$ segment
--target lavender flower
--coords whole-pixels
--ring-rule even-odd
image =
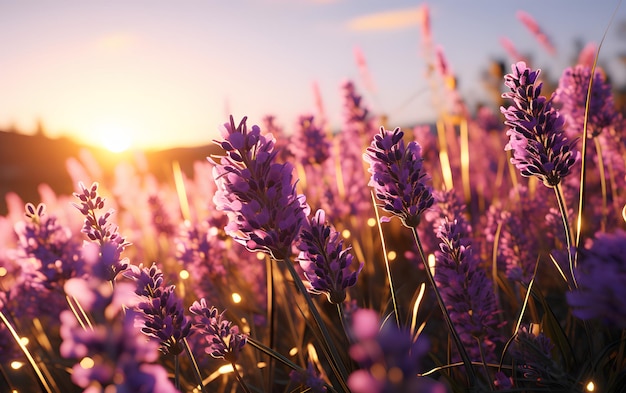
[[[618,229],[613,233],[598,233],[594,239],[588,241],[584,249],[580,251],[580,259],[576,275],[578,284],[578,288],[567,294],[567,300],[572,309],[572,313],[577,317],[584,320],[599,319],[607,325],[619,328],[626,328],[626,304],[623,300],[626,296],[626,231]]]
[[[443,385],[428,378],[416,376],[422,369],[422,361],[429,349],[429,345],[423,336],[418,337],[417,342],[413,340],[409,331],[401,328],[392,323],[384,324],[381,329],[379,317],[374,310],[360,309],[352,315],[351,333],[355,343],[349,348],[349,354],[358,364],[360,368],[350,374],[347,383],[351,391],[355,393],[394,393],[409,392],[442,393],[447,391]]]
[[[331,146],[323,129],[315,124],[313,115],[302,115],[298,121],[298,128],[292,139],[290,150],[297,161],[305,165],[323,164],[329,158]]]
[[[123,282],[112,287],[111,282],[104,281],[97,275],[92,274],[83,278],[72,278],[65,283],[65,290],[68,295],[80,299],[81,305],[92,317],[92,328],[81,327],[74,314],[67,310],[62,312],[60,316],[61,324],[60,333],[63,340],[59,351],[63,357],[82,360],[73,366],[72,381],[87,392],[103,391],[173,393],[177,391],[168,378],[166,370],[155,362],[158,358],[158,346],[156,342],[146,341],[145,337],[135,326],[135,315],[133,297],[134,285]],[[113,255],[107,248],[115,247],[110,242],[99,246],[94,243],[87,243],[84,249],[84,260],[95,269],[110,262],[101,260],[103,256]]]
[[[77,272],[81,270],[81,261],[79,244],[73,240],[70,229],[59,224],[56,217],[46,215],[46,205],[40,204],[36,207],[28,202],[25,206],[25,217],[27,221],[20,221],[15,224],[15,231],[18,237],[18,254],[22,262],[22,272],[27,275],[26,280],[37,286],[42,286],[47,289],[62,288],[66,280],[77,275]],[[32,270],[25,265],[29,263],[36,263]]]
[[[150,268],[132,265],[123,275],[136,281],[137,285],[136,293],[141,299],[136,307],[143,334],[153,338],[160,344],[159,350],[163,353],[177,355],[183,351],[183,339],[190,335],[191,321],[189,317],[185,316],[182,301],[174,291],[175,285],[164,286],[163,281],[163,274],[154,262]]]
[[[195,301],[190,308],[191,313],[195,315],[195,320],[192,326],[192,330],[202,335],[205,339],[209,346],[204,350],[214,358],[219,359],[223,359],[230,363],[236,363],[240,352],[247,340],[247,335],[240,333],[238,326],[232,326],[231,322],[223,318],[224,312],[219,313],[215,307],[208,307],[204,298],[199,301]]]
[[[382,202],[382,208],[400,218],[405,226],[415,228],[419,222],[421,213],[433,205],[434,201],[430,187],[426,186],[428,177],[422,167],[421,148],[417,142],[412,141],[406,147],[402,138],[404,134],[400,128],[390,131],[380,127],[380,133],[375,136],[371,144],[363,155],[364,160],[370,164],[369,171],[372,175],[368,185],[373,187],[377,198]]]
[[[108,210],[104,215],[98,217],[96,212],[104,208],[105,199],[98,195],[98,183],[94,183],[88,190],[81,181],[79,185],[81,192],[72,194],[81,201],[81,204],[72,203],[85,217],[82,232],[86,234],[91,241],[101,245],[110,244],[115,247],[106,247],[107,252],[113,252],[110,258],[104,259],[111,264],[108,266],[103,266],[99,274],[103,274],[105,279],[112,281],[117,275],[128,267],[129,263],[127,258],[122,259],[121,254],[130,243],[125,240],[118,232],[118,227],[108,221],[115,210]]]
[[[342,303],[346,296],[346,289],[356,284],[357,278],[363,266],[362,262],[356,271],[351,271],[353,255],[350,253],[351,247],[344,249],[340,235],[326,220],[325,212],[321,209],[316,212],[315,218],[311,219],[310,225],[302,230],[298,246],[301,251],[298,258],[300,265],[304,271],[305,276],[311,285],[310,293],[326,295],[330,303],[337,304]]]
[[[558,364],[552,357],[551,352],[554,346],[548,337],[540,332],[533,332],[531,326],[527,325],[522,325],[517,333],[510,349],[510,354],[523,378],[517,378],[517,380],[522,386],[530,388],[532,387],[537,388],[539,387],[548,388],[552,391],[560,391],[567,392],[574,390],[568,381],[568,377]]]
[[[163,234],[167,236],[172,236],[175,232],[175,226],[172,222],[165,209],[164,205],[161,200],[157,195],[151,195],[148,199],[148,205],[152,214],[152,224],[158,234]]]
[[[279,164],[275,162],[274,140],[272,136],[262,136],[258,126],[247,129],[245,116],[236,128],[231,115],[230,124],[225,124],[222,133],[225,140],[218,143],[228,155],[221,157],[220,164],[208,159],[215,165],[213,171],[218,190],[213,198],[218,210],[226,211],[230,223],[224,228],[228,234],[251,251],[262,251],[270,253],[275,259],[285,259],[290,253],[291,247],[307,217],[309,210],[304,195],[297,195],[292,180],[292,167],[289,163]]]
[[[511,150],[513,154],[511,161],[520,171],[522,175],[527,177],[536,176],[548,187],[553,187],[559,184],[564,177],[568,175],[577,159],[578,155],[573,142],[568,141],[563,129],[564,120],[552,106],[552,101],[540,95],[542,84],[537,81],[541,70],[532,71],[523,61],[512,65],[513,73],[505,75],[505,85],[511,89],[501,97],[513,100],[514,104],[507,108],[501,107],[501,111],[505,117],[505,124],[510,127],[507,133],[510,139],[504,150]]]
[[[459,335],[464,347],[472,361],[497,361],[495,350],[497,342],[502,342],[503,338],[498,330],[500,326],[497,316],[499,312],[497,308],[493,286],[484,271],[479,267],[479,261],[473,254],[466,230],[468,224],[458,215],[451,222],[446,216],[442,221],[437,236],[441,240],[440,250],[435,253],[436,259],[435,280],[451,319]]]
[[[305,391],[309,391],[312,393],[323,393],[327,391],[324,380],[321,378],[314,368],[313,363],[309,362],[306,369],[301,371],[292,370],[289,375],[291,382],[305,387],[307,389]]]
[[[578,65],[564,70],[559,82],[554,101],[562,105],[560,112],[565,119],[570,135],[582,135],[583,129],[589,83],[591,76],[591,70],[589,66]],[[615,108],[611,87],[601,70],[597,70],[594,74],[589,107],[589,116],[587,126],[590,139],[598,135],[605,129],[613,126],[619,115]]]

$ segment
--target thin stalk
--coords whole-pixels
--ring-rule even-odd
[[[201,392],[206,393],[206,392],[201,374],[201,373],[196,360],[193,354],[186,338],[183,338],[183,341],[184,347],[192,364],[194,373],[198,382],[198,387],[200,388]]]
[[[449,159],[448,152],[446,137],[445,132],[445,125],[442,120],[438,120],[436,124],[439,146],[439,155],[443,178],[446,190],[451,190],[454,188],[453,183],[451,167]]]
[[[328,350],[330,355],[328,359],[335,375],[345,392],[349,392],[346,382],[347,376],[347,371],[339,355],[326,326],[310,295],[304,285],[300,277],[296,271],[289,257],[285,257],[284,261],[293,279],[296,286],[303,296],[312,315],[323,337],[322,343]]]
[[[179,356],[175,354],[174,359],[174,377],[175,385],[176,389],[180,391],[181,390],[180,381],[180,365]]]
[[[342,328],[346,336],[347,340],[351,343],[352,341],[349,332],[348,332],[342,307],[341,303],[337,303],[336,305],[341,323]]]
[[[52,393],[53,391],[44,376],[41,370],[35,361],[30,352],[22,342],[19,336],[14,328],[5,315],[1,310],[0,313],[0,318],[6,326],[14,339],[26,357],[30,364],[33,370],[37,376],[41,384],[47,393]]]
[[[274,289],[275,281],[273,264],[271,258],[265,256],[266,266],[266,280],[267,302],[267,309],[269,324],[269,347],[273,348],[274,344],[275,326],[275,318],[276,300],[274,294]],[[271,357],[268,360],[268,371],[266,374],[266,389],[271,387],[274,370],[274,363]]]
[[[450,332],[463,362],[465,366],[469,381],[470,386],[473,386],[476,379],[476,375],[469,357],[464,347],[458,334],[455,329],[440,293],[438,289],[424,253],[422,245],[415,227],[411,227],[412,232],[419,252],[424,265],[429,282],[433,289],[438,303]]]
[[[576,264],[572,254],[572,236],[568,219],[566,202],[563,196],[562,188],[561,188],[559,183],[554,189],[558,204],[562,219],[565,235],[566,245],[567,249],[569,266],[573,284],[574,288],[578,288],[577,281],[575,275],[575,270]],[[580,222],[580,216],[579,219]]]
[[[247,385],[241,376],[237,368],[237,365],[233,362],[231,362],[232,367],[236,378],[240,386],[241,386],[245,393],[251,393]]]
[[[602,233],[606,231],[607,218],[608,214],[607,191],[607,186],[605,170],[604,164],[603,160],[602,149],[599,138],[595,136],[594,142],[598,159],[598,167],[600,179],[600,183],[602,196],[602,208],[601,229]]]
[[[471,194],[470,171],[469,137],[468,123],[467,119],[463,118],[460,123],[459,127],[460,131],[460,147],[461,169],[463,188],[465,197],[465,201],[468,206],[471,206]]]
[[[384,238],[384,236],[380,222],[380,218],[377,205],[376,205],[374,192],[371,190],[371,196],[374,203],[374,207],[376,218],[378,228],[381,241],[381,245],[386,269],[387,276],[390,288],[394,314],[397,326],[400,327],[400,319],[399,314],[393,281],[390,268],[389,263],[387,256],[386,244]]]

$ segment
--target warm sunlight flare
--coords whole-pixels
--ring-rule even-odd
[[[108,123],[109,124],[104,124],[96,128],[93,137],[101,146],[114,153],[120,153],[131,147],[133,136],[133,130],[126,126],[120,124]]]

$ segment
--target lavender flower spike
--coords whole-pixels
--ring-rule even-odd
[[[405,226],[412,228],[416,227],[422,212],[432,206],[434,200],[431,189],[425,184],[429,178],[422,167],[421,146],[416,142],[412,141],[405,147],[403,139],[404,134],[399,127],[392,131],[386,130],[381,126],[379,134],[375,135],[374,139],[363,155],[364,160],[371,165],[368,171],[372,174],[368,185],[373,187],[377,198],[382,202],[382,208],[400,218]]]
[[[304,272],[305,277],[309,280],[311,287],[310,292],[316,294],[326,294],[330,303],[337,304],[342,303],[346,296],[346,288],[355,285],[363,264],[362,262],[356,271],[351,271],[353,255],[350,253],[351,247],[344,249],[339,234],[330,224],[326,223],[325,211],[320,209],[316,213],[315,217],[311,220],[310,227],[303,229],[300,235],[300,242],[298,246],[301,251],[298,260]]]
[[[196,319],[192,326],[193,330],[203,335],[209,345],[206,349],[206,353],[217,359],[223,359],[231,363],[236,363],[239,353],[247,341],[247,335],[240,333],[238,326],[232,326],[231,322],[223,318],[224,312],[219,313],[215,307],[208,307],[204,298],[199,301],[195,301],[190,308],[191,313],[195,315]]]
[[[505,76],[505,84],[512,91],[502,94],[502,98],[513,100],[514,104],[507,108],[501,107],[501,111],[505,117],[505,124],[511,128],[506,132],[510,139],[504,150],[511,150],[513,154],[511,161],[520,171],[522,175],[527,177],[536,176],[548,187],[554,187],[560,183],[561,179],[570,173],[571,168],[578,158],[578,153],[575,149],[573,141],[568,141],[564,131],[564,120],[552,106],[552,101],[540,95],[542,83],[538,82],[539,70],[533,71],[520,61],[512,66],[512,73]]]
[[[291,246],[306,221],[309,211],[304,195],[297,195],[292,180],[293,167],[289,163],[281,164],[275,162],[274,140],[271,135],[261,135],[260,127],[254,126],[248,131],[245,116],[236,128],[232,115],[229,124],[225,124],[222,133],[225,140],[221,142],[215,141],[227,152],[218,163],[209,158],[214,165],[213,173],[218,189],[213,198],[218,210],[224,210],[230,220],[225,229],[228,234],[251,251],[264,251],[270,253],[276,259],[284,259],[291,253]]]
[[[164,354],[179,355],[183,350],[183,340],[190,334],[191,322],[189,317],[185,316],[181,298],[176,295],[174,285],[164,285],[162,272],[154,262],[150,268],[146,267],[131,265],[124,275],[129,278],[135,280],[137,284],[136,293],[141,299],[137,305],[138,321],[144,334],[155,339],[160,345],[159,349]]]

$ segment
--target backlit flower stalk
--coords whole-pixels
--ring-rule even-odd
[[[574,275],[574,261],[571,254],[571,246],[572,238],[567,216],[567,208],[560,185],[561,180],[569,174],[579,155],[575,147],[575,141],[569,141],[565,134],[564,127],[564,119],[552,106],[552,99],[548,100],[541,93],[542,84],[538,79],[541,70],[532,70],[523,62],[518,62],[512,65],[512,73],[505,75],[505,85],[511,91],[501,94],[503,98],[512,100],[513,104],[506,108],[501,106],[501,111],[505,118],[505,123],[509,128],[507,134],[510,138],[505,150],[512,151],[511,163],[515,165],[520,172],[522,176],[529,177],[534,176],[540,179],[544,185],[554,190],[562,217],[569,260],[571,278],[576,286],[576,279]]]
[[[436,284],[423,250],[416,228],[424,211],[432,206],[434,201],[431,188],[425,184],[429,179],[422,167],[421,147],[417,142],[411,141],[405,146],[403,139],[404,134],[399,127],[392,131],[386,130],[381,126],[380,133],[375,136],[371,144],[363,155],[364,160],[370,164],[369,170],[371,177],[369,184],[374,190],[377,199],[381,202],[381,208],[399,218],[405,226],[411,229],[428,278],[454,342],[460,354],[472,385],[475,379],[475,374],[470,359],[452,322],[440,292]],[[387,266],[391,287],[393,292],[393,286],[389,272],[389,267]]]
[[[115,259],[115,246],[109,242],[99,245],[95,243],[86,243],[83,249],[85,261],[91,271],[83,278],[72,278],[65,283],[65,290],[68,295],[80,298],[81,304],[93,320],[92,328],[84,328],[70,311],[63,311],[60,316],[61,322],[60,334],[63,341],[59,350],[63,357],[79,360],[73,367],[72,381],[87,392],[98,391],[150,392],[173,393],[178,391],[169,380],[166,370],[161,366],[155,363],[159,358],[158,344],[152,341],[148,341],[135,324],[136,315],[133,307],[136,303],[133,284],[125,282],[118,283],[114,286],[100,272],[102,266],[111,266],[111,258]]]
[[[274,140],[271,135],[263,136],[259,127],[255,125],[248,131],[245,116],[237,127],[231,115],[230,123],[225,124],[222,130],[223,141],[215,141],[225,150],[226,156],[219,157],[219,162],[209,159],[214,164],[213,173],[218,189],[215,194],[214,199],[217,209],[226,212],[230,221],[225,228],[228,235],[251,251],[262,251],[270,254],[274,259],[281,260],[287,259],[291,253],[291,247],[307,217],[309,209],[304,196],[296,194],[295,186],[292,182],[292,165],[288,163],[280,164],[275,162]]]
[[[25,221],[20,221],[15,224],[15,231],[18,237],[18,254],[25,259],[29,259],[36,264],[35,269],[27,280],[37,286],[41,286],[48,290],[62,288],[66,280],[79,274],[81,269],[80,244],[73,240],[70,229],[59,224],[56,217],[46,215],[46,205],[40,204],[36,207],[29,202],[25,206]],[[23,268],[23,272],[28,274],[29,270]]]
[[[314,294],[325,294],[330,303],[339,305],[346,299],[346,289],[356,284],[358,275],[364,265],[362,261],[356,270],[352,270],[353,255],[350,247],[344,248],[340,235],[333,226],[326,222],[326,216],[324,210],[318,210],[315,215],[310,221],[310,225],[304,228],[301,232],[298,247],[301,251],[299,255],[298,260],[311,287],[310,292]]]
[[[204,298],[199,301],[195,301],[189,309],[194,316],[194,321],[192,325],[192,331],[197,334],[200,334],[205,340],[206,347],[205,352],[214,358],[219,359],[223,359],[231,365],[238,381],[244,391],[249,393],[249,390],[238,371],[237,366],[237,362],[239,355],[247,340],[247,335],[240,333],[238,326],[234,325],[223,317],[224,312],[220,313],[215,307],[209,307]]]
[[[110,257],[102,259],[111,265],[100,266],[101,271],[98,274],[104,275],[107,280],[114,281],[118,274],[125,270],[129,266],[129,262],[128,258],[122,258],[121,254],[130,243],[118,233],[118,226],[108,221],[114,212],[113,208],[109,210],[103,215],[99,216],[98,211],[104,208],[105,199],[98,194],[98,183],[93,183],[89,189],[81,182],[79,184],[80,192],[72,194],[80,200],[80,204],[71,203],[86,217],[81,231],[86,234],[89,240],[98,244],[114,255]],[[108,244],[113,247],[103,247]]]
[[[189,335],[191,324],[190,318],[184,315],[184,309],[182,303],[182,299],[177,296],[174,285],[165,285],[163,281],[163,273],[154,262],[149,268],[147,267],[131,265],[124,275],[136,282],[137,286],[135,292],[140,299],[136,307],[142,332],[158,342],[160,351],[166,355],[171,354],[176,356],[184,350],[183,340]]]
[[[229,222],[225,228],[225,232],[251,252],[262,251],[269,254],[274,260],[283,261],[298,289],[304,298],[324,339],[321,344],[326,346],[329,354],[329,360],[340,383],[345,384],[346,372],[328,331],[318,311],[291,260],[291,247],[306,222],[310,210],[304,195],[298,195],[292,180],[293,166],[288,163],[280,164],[275,162],[274,141],[272,135],[263,136],[258,125],[248,130],[245,116],[237,127],[231,115],[230,123],[225,124],[222,130],[223,141],[216,141],[227,153],[217,162],[209,158],[214,165],[213,174],[217,185],[217,189],[214,199],[217,209],[226,212]]]

